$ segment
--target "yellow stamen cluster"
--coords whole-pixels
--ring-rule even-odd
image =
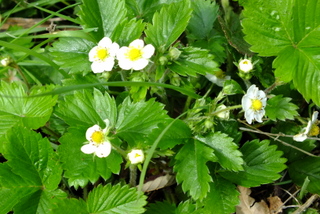
[[[313,125],[309,133],[310,136],[315,136],[319,135],[320,131],[320,129],[317,125]]]
[[[100,60],[104,60],[107,56],[108,58],[108,50],[106,49],[99,49],[97,52],[97,56]]]
[[[136,48],[132,48],[129,50],[128,57],[131,61],[133,61],[137,60],[141,58],[142,54],[141,50],[140,50]]]
[[[92,134],[91,138],[93,142],[98,144],[102,143],[104,135],[102,131],[96,131]]]
[[[261,100],[257,99],[253,99],[252,101],[252,105],[251,105],[253,110],[258,111],[262,109],[263,108],[263,104],[262,104]]]

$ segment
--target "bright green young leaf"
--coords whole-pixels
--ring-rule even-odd
[[[165,201],[159,202],[161,201],[155,201],[157,202],[148,204],[147,211],[146,210],[145,214],[165,214],[163,213],[170,214],[175,214],[175,209],[176,209],[175,205],[168,202],[169,201]]]
[[[175,158],[176,159],[176,163],[173,170],[177,173],[176,178],[178,183],[181,184],[182,182],[182,188],[184,192],[189,192],[192,198],[196,200],[205,198],[210,189],[209,183],[212,181],[211,175],[210,177],[208,166],[207,168],[206,163],[209,161],[216,161],[216,157],[215,157],[212,149],[203,144],[199,141],[195,140],[191,140],[183,146],[177,154]]]
[[[244,171],[235,172],[231,172],[225,171],[218,173],[223,177],[239,185],[246,187],[253,187],[273,182],[281,177],[278,173],[285,169],[286,167],[285,163],[286,159],[281,157],[283,153],[281,151],[277,151],[277,147],[274,145],[269,146],[269,140],[264,140],[260,142],[258,140],[254,140],[244,144],[240,151],[242,152],[245,163],[243,166]]]
[[[89,212],[87,210],[86,203],[82,199],[78,200],[74,198],[69,199],[59,200],[56,205],[52,210],[49,211],[52,211],[48,213],[53,214],[60,214],[64,213],[71,214],[89,214]]]
[[[320,0],[307,0],[303,1],[297,0],[280,1],[274,0],[268,1],[258,0],[256,1],[240,1],[244,8],[243,14],[245,18],[242,23],[246,35],[245,39],[252,45],[251,50],[258,53],[262,56],[277,56],[273,65],[276,68],[275,75],[278,79],[288,82],[292,80],[295,86],[306,100],[312,99],[318,106],[320,103],[320,92],[318,84],[320,77],[320,60],[319,56],[320,48],[319,42],[320,34]]]
[[[238,146],[234,143],[232,138],[229,137],[225,134],[219,132],[215,132],[208,135],[204,137],[200,136],[197,136],[196,139],[210,146],[213,150],[214,148],[214,153],[222,167],[229,170],[235,171],[239,171],[243,170],[243,164],[242,153],[238,150]]]
[[[205,75],[206,73],[210,73],[218,67],[218,65],[213,59],[213,55],[209,54],[209,51],[205,49],[198,48],[192,47],[186,47],[181,49],[182,52],[179,58],[170,65],[168,66],[170,70],[171,70],[183,76],[187,76],[188,75],[192,76],[196,76],[197,73]]]
[[[105,186],[100,185],[91,191],[88,196],[87,203],[87,208],[90,213],[94,213],[117,214],[123,214],[130,213],[135,214],[144,213],[145,209],[143,207],[147,204],[146,199],[147,197],[143,195],[139,199],[137,188],[130,188],[127,186],[122,186],[119,184],[113,186],[109,184]]]
[[[110,97],[106,92],[104,96],[98,89],[94,89],[93,95],[89,92],[84,90],[74,92],[74,94],[65,96],[63,100],[59,102],[57,111],[54,113],[58,116],[68,124],[68,125],[76,127],[76,126],[80,126],[88,128],[96,124],[100,125],[100,127],[105,128],[105,124],[104,120],[107,119],[110,121],[110,126],[114,126],[116,122],[117,108],[114,99]]]
[[[192,36],[196,39],[205,39],[209,37],[209,33],[213,30],[213,25],[217,17],[219,9],[219,6],[214,2],[209,1],[205,0],[199,0],[197,1],[192,1],[191,3],[191,7],[193,10],[192,15],[187,28],[188,32],[192,35],[188,35],[188,37]]]
[[[312,193],[319,194],[320,194],[320,185],[319,181],[320,177],[320,158],[318,157],[305,157],[305,158],[297,160],[288,166],[289,175],[294,182],[300,186],[302,186],[303,183],[306,177],[308,177],[310,181],[310,182],[307,187],[307,190]]]
[[[50,117],[52,112],[52,108],[56,103],[57,97],[48,96],[32,97],[28,97],[28,95],[32,96],[38,94],[43,93],[47,90],[44,88],[33,88],[29,94],[26,93],[24,87],[22,83],[14,82],[10,84],[1,81],[0,92],[0,110],[1,108],[0,117],[1,122],[0,125],[0,135],[4,134],[12,127],[18,125],[24,126],[33,129],[37,129],[44,125],[48,121]]]
[[[239,203],[239,193],[236,189],[236,186],[232,183],[219,176],[215,178],[214,177],[214,182],[210,183],[210,191],[207,196],[204,200],[203,202],[204,208],[204,213],[226,214],[233,213],[235,212],[235,208]]]
[[[93,28],[97,28],[97,32],[91,32],[96,40],[96,42],[100,41],[104,37],[111,37],[114,30],[118,25],[118,24],[124,20],[126,16],[127,10],[125,6],[125,0],[82,0],[83,3],[80,7],[79,17],[84,28],[84,29]]]
[[[121,46],[128,46],[130,42],[141,37],[142,33],[145,28],[145,23],[141,20],[132,19],[129,21],[126,19],[117,26],[114,31],[112,35],[112,38]]]
[[[60,38],[59,41],[53,42],[53,47],[49,49],[49,50],[54,58],[54,60],[60,67],[60,68],[70,72],[71,73],[77,73],[82,72],[85,74],[91,71],[91,63],[88,56],[89,52],[96,44],[90,41],[84,39],[78,38]]]
[[[292,98],[284,97],[283,99],[282,95],[278,95],[267,100],[267,105],[265,109],[266,111],[266,116],[272,120],[280,120],[284,121],[287,119],[293,120],[295,115],[296,117],[298,114],[297,110],[298,108],[299,107],[292,103],[290,103],[291,99]]]
[[[146,38],[146,42],[154,45],[158,49],[163,53],[172,43],[176,41],[179,37],[185,30],[191,15],[190,0],[183,0],[180,2],[174,3],[167,5],[163,6],[160,12],[156,12],[153,17],[152,24],[148,24],[146,31],[145,29]]]
[[[58,148],[58,152],[62,163],[63,168],[65,171],[64,175],[68,180],[69,185],[77,188],[86,186],[89,182],[93,183],[97,181],[100,176],[105,179],[109,179],[112,173],[117,174],[120,172],[121,165],[122,161],[122,157],[114,150],[112,150],[109,156],[105,158],[100,158],[95,156],[91,154],[84,154],[81,150],[81,148],[87,140],[85,139],[86,128],[69,128],[67,133],[59,140],[61,144]]]
[[[176,210],[175,214],[179,214],[192,213],[196,214],[197,213],[203,213],[203,212],[202,208],[200,211],[200,209],[196,211],[196,207],[194,203],[193,205],[190,200],[186,201],[182,203],[182,201],[178,206]]]
[[[61,178],[62,170],[57,157],[47,139],[42,137],[41,135],[22,127],[16,127],[8,131],[7,136],[4,141],[3,150],[3,156],[7,159],[6,163],[0,165],[0,195],[5,196],[0,203],[0,213],[6,213],[14,207],[17,213],[45,213],[44,209],[50,207],[55,201],[55,197],[65,197],[65,195],[60,192],[55,190],[60,182]]]
[[[115,127],[116,129],[116,135],[122,139],[128,142],[129,145],[133,146],[140,141],[143,142],[146,136],[152,132],[156,128],[158,128],[158,124],[165,122],[169,118],[167,115],[165,110],[163,110],[163,105],[153,99],[149,100],[146,102],[142,101],[134,103],[127,97],[119,107],[118,114],[118,119]]]

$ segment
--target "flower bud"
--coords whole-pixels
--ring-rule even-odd
[[[253,65],[250,59],[244,59],[239,61],[238,69],[243,72],[246,73],[250,73],[248,72],[252,71],[253,67]]]
[[[181,53],[181,51],[180,51],[176,48],[175,47],[171,47],[169,50],[169,54],[170,60],[174,60],[178,59]]]
[[[133,149],[129,154],[128,152],[128,159],[130,160],[131,164],[135,164],[142,163],[144,160],[144,155],[142,150],[137,149]]]
[[[229,119],[230,111],[228,110],[222,111],[221,110],[228,108],[226,106],[222,104],[223,105],[219,105],[216,109],[216,111],[221,111],[222,112],[219,112],[216,116],[222,119],[227,120]]]

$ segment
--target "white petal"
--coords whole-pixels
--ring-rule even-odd
[[[96,155],[101,158],[103,157],[107,157],[111,152],[111,146],[110,142],[105,142],[101,144],[100,144],[97,148],[95,152]]]
[[[140,39],[137,39],[135,40],[129,44],[129,47],[134,47],[138,49],[142,49],[144,46],[144,41]]]
[[[217,77],[213,74],[206,73],[205,77],[211,82],[215,84],[216,84],[217,80]]]
[[[150,44],[149,44],[145,46],[142,51],[143,52],[142,57],[146,59],[152,58],[150,57],[154,54],[155,50],[154,46],[153,46]]]
[[[119,60],[118,63],[119,67],[124,70],[128,70],[132,69],[132,61],[131,61],[127,59],[121,59],[123,60]]]
[[[103,62],[101,62],[101,67],[102,67],[104,71],[111,71],[114,65],[115,64],[114,59],[113,57],[109,57]]]
[[[113,43],[109,48],[109,50],[108,50],[110,55],[112,56],[116,56],[117,53],[120,47],[119,46],[117,43]]]
[[[250,109],[246,111],[245,112],[245,118],[248,123],[251,124],[253,119],[254,119],[254,111]]]
[[[132,69],[137,70],[141,70],[147,66],[149,62],[147,59],[144,59],[142,58],[138,60],[132,62]]]
[[[129,48],[127,47],[122,47],[117,51],[116,56],[116,58],[119,60],[127,59],[126,53],[127,54],[129,50]]]
[[[87,129],[86,134],[86,139],[89,141],[91,141],[91,137],[93,133],[97,131],[101,131],[101,129],[99,125],[95,125]]]
[[[110,38],[106,37],[103,38],[99,41],[98,46],[104,47],[107,48],[111,46],[112,42]]]
[[[97,62],[93,62],[91,65],[91,69],[93,72],[94,73],[100,73],[104,72],[104,68],[103,63],[96,61]]]
[[[144,160],[144,155],[142,150],[139,150],[136,149],[132,150],[129,154],[128,152],[128,157],[131,163],[133,164],[142,163]]]
[[[262,123],[263,122],[262,119],[264,115],[265,111],[264,113],[264,110],[260,110],[259,112],[255,112],[254,115],[255,120],[258,122]]]
[[[306,135],[311,131],[313,123],[311,122],[313,121],[308,121],[308,124],[306,128],[305,129],[304,134],[306,134]]]
[[[256,93],[258,93],[258,98],[261,99],[266,98],[266,95],[264,91],[260,90]]]
[[[303,140],[307,139],[307,135],[303,133],[299,133],[301,134],[298,134],[294,136],[293,137],[294,140],[300,142],[305,141]]]
[[[251,99],[247,97],[249,96],[245,95],[242,97],[241,104],[242,102],[242,107],[244,110],[245,111],[249,110],[250,108],[251,110],[252,103]]]
[[[316,112],[313,112],[312,119],[312,124],[313,124],[317,121],[318,115],[318,111],[314,111]]]
[[[84,144],[81,148],[81,151],[86,154],[91,154],[95,152],[97,147],[90,143],[85,145]]]
[[[93,47],[91,50],[90,49],[88,56],[89,54],[89,61],[91,62],[95,61],[95,57],[97,53],[97,50],[98,46]]]

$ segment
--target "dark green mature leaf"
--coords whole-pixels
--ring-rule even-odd
[[[84,28],[84,29],[91,28],[97,28],[97,32],[91,32],[97,42],[101,40],[104,36],[113,38],[111,36],[114,30],[120,22],[125,19],[127,11],[125,4],[125,0],[83,0],[83,4],[80,7],[79,18]]]
[[[216,158],[213,153],[212,149],[206,146],[199,141],[195,140],[191,140],[183,146],[177,154],[175,158],[176,160],[176,165],[174,166],[174,170],[177,174],[176,178],[178,183],[182,183],[182,188],[184,192],[189,192],[192,198],[196,200],[205,198],[210,189],[209,183],[213,180],[209,174],[209,170],[206,164],[209,161],[216,161]]]
[[[44,88],[33,88],[29,94],[26,93],[24,87],[22,83],[14,82],[10,84],[1,81],[0,92],[1,96],[0,97],[0,121],[1,119],[0,128],[0,135],[4,134],[12,127],[18,125],[24,126],[33,129],[37,129],[42,126],[48,121],[50,117],[52,112],[52,108],[56,103],[57,97],[55,96],[28,97],[28,95],[32,96],[38,94],[43,93],[48,89]]]
[[[163,213],[170,214],[175,214],[175,209],[176,209],[175,205],[168,202],[169,201],[165,201],[161,202],[157,201],[154,203],[150,203],[147,208],[147,212],[146,210],[145,214],[165,214]]]
[[[59,200],[56,205],[52,210],[49,211],[52,211],[48,213],[53,214],[60,214],[64,213],[71,214],[89,214],[89,213],[86,206],[85,201],[81,200],[83,199],[78,200],[74,198],[70,198],[72,199]]]
[[[233,213],[235,212],[235,208],[239,203],[239,193],[236,189],[236,186],[232,183],[219,176],[215,178],[214,177],[214,182],[210,184],[210,191],[207,196],[204,200],[203,202],[204,208],[204,212],[202,213],[209,213],[222,214]]]
[[[269,146],[269,140],[264,140],[260,142],[258,140],[254,140],[244,144],[244,146],[239,150],[242,152],[245,163],[243,167],[245,171],[233,172],[220,172],[219,174],[223,177],[235,183],[245,187],[253,187],[272,182],[280,178],[281,177],[278,173],[285,169],[286,167],[285,163],[286,159],[281,157],[283,153],[280,151],[276,151],[277,147],[274,145]]]
[[[200,136],[196,136],[197,139],[202,142],[214,149],[214,153],[222,167],[229,170],[235,171],[239,171],[243,170],[243,164],[244,162],[242,158],[242,153],[238,150],[238,146],[234,143],[232,138],[229,137],[225,134],[219,132],[215,132],[208,135],[204,137]]]
[[[96,182],[101,175],[104,179],[108,179],[112,173],[118,174],[120,171],[122,160],[122,158],[116,151],[112,150],[109,156],[105,158],[100,158],[90,155],[82,153],[81,148],[87,140],[85,139],[86,128],[79,128],[77,129],[69,128],[67,133],[59,140],[61,144],[58,148],[58,152],[62,163],[63,168],[65,171],[64,175],[68,180],[69,185],[78,188],[79,186],[83,187],[87,185],[89,181],[92,183]]]
[[[256,1],[240,1],[245,9],[242,14],[246,17],[242,23],[246,35],[245,39],[252,45],[251,50],[256,52],[263,56],[278,56],[273,64],[276,69],[275,74],[278,79],[288,82],[292,80],[295,86],[306,100],[312,99],[318,106],[320,103],[320,87],[318,83],[320,79],[320,57],[319,59],[320,46],[318,40],[320,37],[320,7],[320,0],[307,0],[303,1],[297,0],[280,1],[274,0],[269,1],[260,0]]]
[[[91,71],[91,63],[88,56],[89,52],[96,44],[90,41],[84,39],[78,38],[60,38],[57,42],[53,43],[53,47],[49,49],[49,50],[54,58],[54,60],[61,68],[66,70],[72,73],[77,73],[82,72],[85,74]]]
[[[27,129],[26,128],[16,127],[9,131],[3,145],[3,154],[7,161],[6,163],[0,165],[0,195],[5,197],[0,200],[0,213],[6,213],[14,208],[17,214],[22,213],[46,213],[43,211],[54,203],[56,197],[65,197],[65,194],[55,190],[60,182],[61,178],[62,170],[57,159],[57,156],[54,152],[48,140],[41,137],[41,135]]]
[[[187,27],[188,31],[191,35],[187,35],[193,37],[196,39],[204,39],[209,37],[209,33],[213,30],[213,25],[217,17],[219,9],[219,6],[214,2],[203,0],[199,0],[197,1],[192,1],[191,4],[191,8],[193,9],[192,16]]]
[[[320,181],[319,183],[320,177],[320,158],[318,157],[306,157],[303,159],[301,159],[294,162],[288,166],[288,169],[290,176],[295,183],[301,186],[302,186],[303,183],[306,177],[308,177],[310,181],[310,182],[307,187],[307,190],[312,193],[319,194],[320,194]]]
[[[170,70],[171,70],[181,75],[185,76],[189,75],[192,76],[196,76],[197,73],[205,75],[206,73],[210,73],[218,67],[218,65],[213,59],[213,55],[209,54],[209,51],[205,49],[198,48],[192,47],[186,47],[181,49],[182,52],[179,58],[170,65],[168,66]]]
[[[116,135],[128,142],[132,146],[136,145],[139,141],[143,142],[145,137],[152,132],[155,128],[158,128],[158,124],[163,123],[170,118],[166,115],[166,110],[163,110],[163,105],[153,99],[146,102],[142,101],[134,103],[127,97],[119,107],[118,115],[118,119],[115,127],[116,129]]]
[[[176,41],[179,37],[185,30],[191,15],[190,0],[182,0],[181,2],[175,3],[168,5],[163,6],[160,12],[156,12],[153,17],[153,24],[148,24],[147,28],[145,32],[146,36],[146,42],[154,45],[160,52],[164,52],[172,43]]]
[[[119,184],[113,186],[109,184],[105,186],[101,185],[97,187],[91,192],[89,194],[87,201],[87,210],[91,213],[95,213],[118,214],[133,213],[135,214],[144,213],[145,209],[143,207],[147,204],[146,199],[148,197],[144,196],[139,197],[138,192],[136,188],[130,188],[127,186],[122,186]]]
[[[292,103],[290,103],[291,99],[292,98],[284,97],[283,99],[282,95],[279,95],[268,99],[266,109],[265,107],[266,112],[266,116],[272,120],[281,120],[283,121],[287,119],[293,120],[295,115],[296,117],[298,114],[297,110],[298,108],[299,107]]]

